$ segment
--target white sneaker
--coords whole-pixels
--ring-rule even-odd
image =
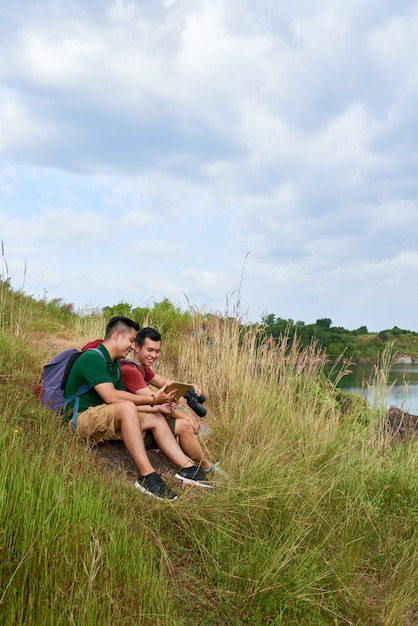
[[[210,469],[206,469],[203,471],[207,474],[216,473],[223,477],[224,478],[228,480],[229,476],[226,471],[223,470],[220,466],[218,462],[214,463],[213,463]]]

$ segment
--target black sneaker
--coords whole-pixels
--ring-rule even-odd
[[[207,477],[205,473],[200,467],[196,466],[191,466],[178,470],[175,477],[184,482],[189,484],[196,485],[204,487],[213,487],[209,483]]]
[[[142,492],[155,498],[161,500],[167,499],[170,500],[176,500],[177,496],[166,484],[156,472],[150,474],[145,476],[138,475],[138,479],[133,486]]]

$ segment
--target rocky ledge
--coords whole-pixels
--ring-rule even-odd
[[[396,407],[390,406],[387,412],[387,416],[386,431],[388,435],[403,439],[406,438],[418,438],[418,416],[407,413]]]

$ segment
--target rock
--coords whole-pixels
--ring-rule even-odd
[[[414,362],[412,356],[408,355],[400,354],[395,356],[392,363],[396,364],[411,364]]]
[[[386,419],[387,417],[387,430],[388,434],[401,438],[418,437],[418,416],[407,413],[396,407],[390,406],[387,412]]]
[[[138,471],[130,455],[122,441],[111,441],[98,444],[92,448],[98,459],[110,468],[119,472],[124,477],[130,480],[137,479]],[[151,463],[157,472],[163,476],[173,472],[175,468],[174,464],[159,450],[146,450]]]

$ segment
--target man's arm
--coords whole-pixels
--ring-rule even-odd
[[[157,388],[160,389],[166,384],[172,382],[163,378],[159,375],[155,373],[155,376],[151,379],[147,381],[148,383]]]
[[[124,384],[135,395],[142,398],[141,405],[143,406],[150,402],[149,399],[151,392],[144,379],[143,374],[138,368],[128,364],[123,364],[121,367],[122,377]],[[177,404],[173,396],[173,401],[161,406],[158,402],[158,407],[148,406],[144,407],[144,412],[155,412],[159,410],[167,417],[176,419],[179,418],[190,420],[195,434],[199,433],[200,425],[188,415],[182,412],[177,409]],[[170,381],[166,381],[162,377],[155,374],[153,378],[148,381],[154,386],[160,389],[155,395],[158,396],[162,390],[166,388]]]
[[[156,374],[152,379],[148,381],[151,385],[159,389],[160,389],[166,384],[171,382],[172,381],[168,381],[160,376]],[[196,385],[195,383],[191,383],[197,395],[201,395],[201,390],[200,386]]]
[[[193,418],[188,414],[182,411],[177,408],[177,404],[174,400],[171,404],[171,411],[167,412],[164,409],[163,413],[168,417],[176,419],[184,419],[190,422],[192,426],[193,430],[196,435],[200,432],[200,424]],[[161,392],[161,390],[166,388],[171,381],[166,381],[160,376],[157,375],[148,382],[152,385],[158,388],[161,385],[160,389],[156,395]],[[135,395],[142,397],[149,397],[149,392],[148,388],[142,388],[135,391]]]
[[[108,382],[104,382],[95,386],[94,389],[106,404],[112,404],[124,401],[131,401],[137,406],[158,404],[159,405],[172,401],[175,396],[175,390],[169,393],[165,393],[165,390],[168,385],[166,384],[162,386],[157,393],[153,393],[148,390],[144,390],[146,393],[137,394],[122,390],[116,389],[112,383]]]

